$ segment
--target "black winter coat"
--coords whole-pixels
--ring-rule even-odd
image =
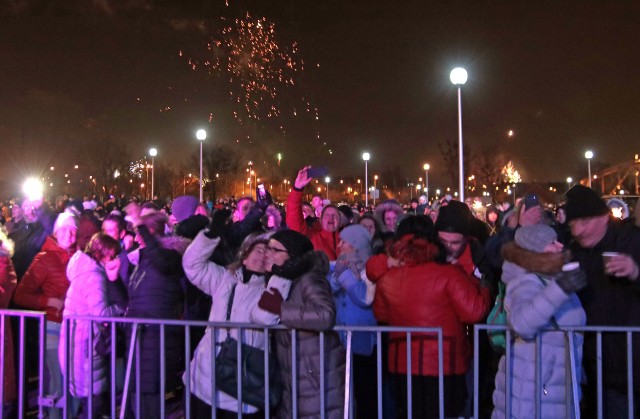
[[[177,320],[181,317],[184,301],[184,295],[180,283],[184,273],[181,262],[181,252],[175,249],[177,243],[183,254],[186,245],[180,242],[180,238],[165,238],[160,243],[143,225],[139,229],[147,247],[140,249],[140,260],[129,279],[128,288],[129,303],[125,317]],[[160,387],[160,327],[156,325],[142,325],[138,331],[138,342],[140,342],[140,355],[141,392],[158,394]],[[181,382],[179,374],[184,369],[184,331],[182,327],[167,327],[165,329],[165,351],[166,391],[170,391],[178,386]],[[127,352],[131,342],[132,327],[126,331]],[[134,355],[132,374],[135,372],[136,364]]]

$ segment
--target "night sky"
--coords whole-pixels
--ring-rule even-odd
[[[193,134],[200,127],[208,128],[210,141],[237,147],[255,158],[283,153],[283,169],[290,175],[304,162],[327,165],[333,177],[363,173],[362,151],[371,152],[370,174],[398,167],[411,177],[422,176],[422,163],[431,162],[432,187],[451,185],[444,174],[438,142],[457,139],[457,94],[448,77],[452,67],[465,66],[470,77],[463,89],[463,133],[472,153],[484,146],[502,148],[512,157],[524,181],[544,181],[586,176],[585,150],[594,150],[593,169],[630,160],[640,151],[640,42],[640,3],[629,1],[411,1],[388,2],[365,0],[335,1],[226,1],[64,0],[55,1],[5,0],[0,2],[0,140],[5,158],[0,174],[6,179],[24,176],[32,168],[78,158],[78,150],[99,140],[127,143],[134,155],[143,156],[152,145],[159,149],[159,157],[183,165],[198,146]],[[221,38],[222,27],[248,12],[253,20],[264,17],[274,25],[277,44],[300,65],[293,86],[272,81],[266,82],[278,92],[251,110],[261,118],[257,122],[243,114],[232,116],[238,106],[229,99],[229,76],[206,68],[207,41]],[[278,108],[279,116],[267,119],[265,108]]]

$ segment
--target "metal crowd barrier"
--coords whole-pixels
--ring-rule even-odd
[[[17,341],[13,340],[14,359],[18,359],[17,371],[16,381],[17,397],[17,417],[23,418],[27,415],[25,411],[27,404],[26,380],[25,359],[26,353],[25,348],[26,338],[36,338],[27,334],[26,319],[34,319],[37,323],[37,338],[40,344],[38,363],[38,374],[39,380],[37,397],[38,403],[38,417],[43,417],[43,403],[44,398],[43,389],[44,363],[44,348],[46,347],[45,324],[45,312],[14,310],[1,309],[0,312],[0,377],[4,378],[0,387],[0,402],[4,400],[5,395],[4,392],[5,362],[7,355],[8,349],[5,344],[9,334],[18,337]],[[12,318],[18,321],[18,330],[14,332],[13,327],[8,327]],[[6,413],[4,403],[0,403],[0,413],[0,417],[4,418]]]
[[[140,417],[140,345],[133,344],[126,348],[125,357],[126,361],[124,388],[118,391],[115,378],[117,374],[116,346],[117,342],[116,325],[131,327],[131,343],[139,342],[138,338],[141,328],[159,327],[160,379],[159,388],[160,417],[169,417],[176,412],[167,412],[165,396],[167,328],[178,328],[184,332],[184,372],[187,377],[191,375],[191,330],[197,327],[217,329],[262,330],[269,338],[276,330],[291,333],[292,351],[292,416],[296,417],[298,412],[297,397],[297,376],[295,356],[298,345],[298,331],[279,326],[273,327],[264,327],[251,324],[150,319],[75,316],[65,320],[68,329],[71,322],[84,321],[110,325],[111,339],[110,364],[110,416],[124,418],[125,406],[129,402],[136,417]],[[443,350],[443,336],[440,328],[429,328],[336,326],[332,332],[319,332],[320,350],[320,388],[325,389],[324,355],[326,334],[336,332],[346,332],[346,362],[344,407],[345,417],[354,417],[354,398],[352,336],[358,332],[375,332],[375,353],[377,373],[377,405],[378,417],[382,418],[384,406],[382,389],[383,379],[383,335],[392,332],[405,334],[408,342],[416,334],[433,336],[438,345],[438,413],[440,418],[444,417]],[[597,349],[597,418],[603,418],[603,359],[602,342],[603,334],[622,334],[626,335],[627,377],[627,399],[628,417],[633,418],[634,396],[633,336],[640,334],[640,327],[631,328],[613,327],[565,327],[557,329],[549,329],[543,333],[567,333],[569,345],[573,344],[573,336],[578,333],[592,333],[596,335]],[[25,417],[25,361],[25,318],[36,318],[39,323],[40,352],[39,359],[38,417],[43,417],[43,406],[51,406],[43,401],[43,385],[45,334],[45,313],[8,310],[0,310],[2,336],[6,333],[5,318],[16,317],[20,323],[20,339],[17,345],[20,356],[18,380],[19,384],[18,417]],[[479,357],[479,333],[483,330],[505,330],[507,337],[506,357],[508,361],[513,354],[513,333],[506,326],[474,325],[472,416],[479,417],[479,363],[488,361]],[[412,345],[406,345],[407,417],[412,418]],[[178,402],[182,405],[178,417],[192,418],[190,401],[192,384],[186,379],[183,390],[185,396]],[[541,389],[541,333],[535,337],[536,347],[536,388]],[[65,417],[70,415],[69,379],[69,350],[64,373]],[[573,382],[566,399],[576,401],[575,417],[580,417],[578,383]],[[531,417],[542,418],[540,392],[536,390],[535,409]],[[238,366],[238,417],[242,417],[241,373]],[[268,355],[270,348],[270,339],[265,339],[264,347],[266,376],[269,368]],[[511,387],[507,379],[506,410],[507,418],[511,413],[510,399]],[[320,394],[321,418],[325,417],[326,396],[323,390]],[[266,402],[264,413],[266,418],[271,417],[273,413]],[[4,358],[6,350],[3,339],[0,349],[0,357]],[[216,347],[216,333],[211,333],[211,347]],[[269,399],[270,389],[268,383],[265,387],[265,400]],[[211,389],[216,388],[215,374],[211,375]],[[211,356],[211,370],[215,371],[216,358]],[[215,397],[211,410],[212,417],[216,417]],[[510,363],[506,362],[506,375],[511,376]],[[68,332],[66,342],[59,342],[68,346],[72,341]],[[90,413],[93,401],[90,396],[87,401]],[[571,368],[580,368],[572,357]],[[93,349],[94,339],[91,335],[88,346]],[[4,365],[0,362],[0,375],[4,376]],[[136,390],[132,393],[128,390],[134,382]],[[242,345],[238,345],[238,359],[240,359]],[[93,380],[89,388],[93,394]],[[569,352],[573,354],[575,348],[571,347]],[[93,371],[93,360],[89,368]],[[0,388],[0,397],[4,389]],[[133,366],[134,353],[136,361]]]
[[[598,419],[606,417],[603,408],[603,351],[602,344],[603,334],[618,334],[626,336],[626,346],[625,351],[627,363],[627,417],[633,419],[635,406],[634,395],[633,335],[640,336],[640,327],[589,326],[575,327],[566,326],[546,329],[536,334],[535,341],[535,411],[531,414],[537,419],[542,419],[541,399],[542,381],[541,373],[542,365],[541,343],[543,333],[564,333],[567,337],[571,378],[575,376],[576,369],[581,369],[581,365],[576,365],[574,341],[574,334],[595,334],[596,339],[597,401],[597,409],[596,414]],[[506,332],[505,365],[505,373],[507,377],[512,377],[511,362],[516,334],[506,326],[496,326],[477,323],[474,327],[474,337],[473,358],[474,362],[473,381],[473,417],[479,418],[479,346],[480,338],[479,334],[480,330],[495,331],[502,331]],[[566,395],[566,401],[572,401],[575,408],[573,415],[566,414],[569,417],[580,419],[580,397],[579,387],[581,383],[571,380],[570,394]],[[506,417],[511,417],[511,396],[512,388],[511,381],[507,379],[506,384],[505,407]],[[639,366],[634,367],[640,372]],[[640,347],[634,349],[640,352]]]

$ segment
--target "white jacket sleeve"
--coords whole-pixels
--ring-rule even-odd
[[[213,295],[220,283],[222,282],[227,269],[209,261],[209,258],[220,242],[220,238],[211,239],[205,236],[202,230],[187,248],[183,257],[182,263],[186,275],[190,282],[208,295]]]

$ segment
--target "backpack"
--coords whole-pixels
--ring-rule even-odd
[[[488,315],[486,323],[489,325],[500,326],[507,326],[507,314],[504,305],[504,301],[506,290],[506,286],[502,281],[498,281],[498,294],[497,294],[494,306]],[[506,331],[502,329],[497,330],[495,329],[489,329],[487,333],[491,346],[497,353],[502,354],[504,353],[506,346]]]

